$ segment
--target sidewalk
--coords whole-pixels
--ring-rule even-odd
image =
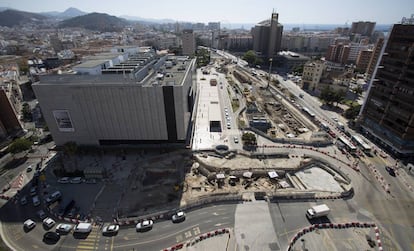
[[[201,241],[192,246],[188,247],[184,247],[183,250],[190,251],[208,251],[212,250],[219,251],[223,251],[236,250],[236,244],[233,231],[230,232],[230,233],[212,237]]]

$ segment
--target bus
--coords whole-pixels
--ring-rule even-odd
[[[303,107],[302,110],[308,115],[312,118],[315,118],[315,114],[308,109],[307,107]]]
[[[357,135],[353,135],[351,139],[364,153],[370,155],[371,153],[371,149],[372,149],[370,145],[365,142],[362,138]]]
[[[350,154],[355,154],[357,149],[351,142],[344,137],[343,136],[339,136],[341,137],[338,137],[338,141],[337,142],[340,147],[344,147]]]

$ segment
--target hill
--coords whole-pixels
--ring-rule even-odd
[[[118,18],[114,16],[111,16],[107,14],[99,13],[91,13],[89,14],[72,18],[60,22],[59,27],[63,28],[66,27],[77,27],[92,30],[104,32],[120,31],[124,26],[128,24],[126,20]]]
[[[33,13],[20,11],[16,10],[9,9],[1,12],[0,13],[0,26],[3,26],[12,27],[16,25],[21,25],[19,24],[38,22],[48,18],[42,15]]]
[[[51,12],[44,12],[40,14],[44,15],[61,19],[66,19],[84,15],[87,14],[87,13],[80,10],[76,8],[71,7],[62,12],[53,11]]]

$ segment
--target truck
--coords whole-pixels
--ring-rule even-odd
[[[306,215],[308,219],[311,219],[319,217],[326,216],[329,214],[330,210],[330,208],[325,204],[320,204],[322,205],[318,205],[314,206],[307,210]]]

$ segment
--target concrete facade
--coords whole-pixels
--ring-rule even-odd
[[[195,36],[193,30],[190,30],[186,29],[188,30],[183,30],[182,35],[182,49],[183,55],[185,55],[190,56],[195,54],[196,47],[195,40]]]
[[[318,85],[321,78],[322,74],[326,67],[324,62],[320,61],[313,61],[315,62],[310,62],[304,65],[304,68],[302,76],[302,81],[303,89],[310,90],[314,90],[318,88]]]
[[[170,57],[159,59],[157,63],[147,66],[154,70],[152,74],[148,74],[142,81],[119,74],[91,75],[51,75],[42,77],[40,82],[32,85],[45,118],[57,146],[73,140],[79,145],[129,145],[175,143],[182,144],[186,141],[195,93],[193,81],[196,60],[185,57]]]
[[[367,97],[361,110],[360,118],[362,126],[366,133],[379,143],[396,155],[401,158],[414,159],[414,87],[414,22],[406,24],[395,24],[392,29],[391,33],[388,40],[385,44],[384,52],[381,56],[371,80],[370,87]]]
[[[274,58],[281,49],[281,43],[282,39],[283,27],[278,21],[278,13],[272,13],[271,19],[260,22],[256,26],[252,28],[253,44],[253,50],[257,52],[260,55],[266,58]]]

